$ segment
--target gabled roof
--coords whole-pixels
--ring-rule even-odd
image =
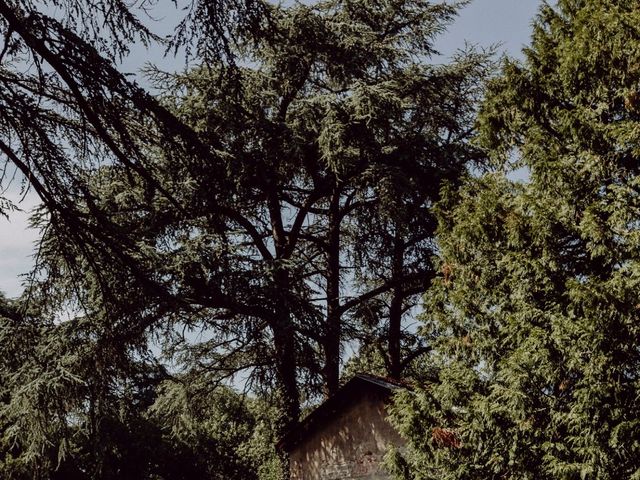
[[[288,452],[319,425],[323,424],[326,419],[332,417],[353,398],[367,388],[380,390],[389,394],[399,389],[407,388],[407,385],[395,380],[366,374],[358,374],[345,383],[336,393],[321,404],[309,414],[295,427],[285,434],[277,444],[277,448]]]

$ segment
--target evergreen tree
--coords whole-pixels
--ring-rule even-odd
[[[458,193],[452,191],[440,206],[441,274],[426,295],[423,335],[435,347],[429,361],[438,379],[398,398],[394,415],[396,424],[409,440],[408,454],[395,457],[394,469],[399,478],[426,479],[640,479],[639,387],[640,373],[638,282],[640,278],[639,235],[638,93],[640,86],[640,13],[634,1],[560,0],[557,7],[543,6],[535,23],[532,44],[523,63],[506,61],[502,74],[492,82],[480,119],[481,141],[492,156],[499,171],[474,178]],[[530,178],[525,182],[509,182],[500,171],[524,166]]]
[[[161,333],[167,354],[224,379],[240,372],[253,383],[278,390],[286,423],[298,420],[301,399],[337,390],[343,344],[361,336],[363,318],[373,303],[390,318],[381,334],[390,373],[400,376],[402,323],[435,270],[428,260],[435,223],[431,209],[445,178],[453,182],[480,154],[468,143],[470,124],[488,62],[485,53],[461,54],[449,65],[429,65],[424,60],[433,53],[433,39],[454,16],[457,6],[408,1],[396,2],[321,2],[313,6],[269,7],[270,34],[236,46],[231,52],[242,66],[230,70],[224,62],[213,62],[176,77],[151,71],[159,89],[166,91],[159,108],[188,134],[173,142],[151,127],[143,137],[151,142],[139,150],[156,186],[145,175],[117,163],[88,171],[82,187],[87,199],[74,204],[94,230],[104,220],[109,228],[99,232],[118,244],[121,261],[111,261],[112,250],[98,251],[93,243],[70,242],[53,227],[42,247],[39,276],[48,279],[40,285],[58,292],[50,297],[89,303],[98,295],[118,322],[118,339]],[[206,341],[194,343],[181,334],[185,330],[204,333]],[[395,245],[394,262],[384,261],[391,246]],[[46,228],[58,219],[42,217],[41,225]],[[207,156],[196,148],[205,145]]]
[[[37,312],[32,308],[27,316],[16,302],[3,301],[0,312],[0,476],[8,480],[166,479],[279,480],[282,476],[281,465],[275,451],[276,408],[257,398],[247,398],[227,387],[211,389],[211,383],[201,376],[171,375],[156,363],[142,347],[109,343],[109,332],[99,329],[110,324],[79,317],[58,324],[44,320],[43,311]]]
[[[382,346],[385,368],[396,377],[414,356],[407,353],[403,324],[435,270],[430,261],[434,225],[432,208],[444,180],[454,182],[481,154],[469,144],[470,124],[487,65],[486,54],[462,53],[449,65],[428,65],[434,40],[462,4],[433,4],[415,0],[329,1],[286,7],[260,2],[196,2],[186,25],[195,25],[196,38],[190,39],[184,27],[174,41],[198,46],[199,66],[181,76],[150,72],[164,96],[152,97],[114,68],[129,39],[153,39],[124,3],[59,1],[60,14],[49,18],[33,3],[0,5],[0,27],[6,35],[2,60],[4,89],[0,90],[0,152],[21,172],[44,203],[35,220],[44,233],[28,300],[39,299],[40,320],[72,311],[74,320],[60,325],[51,320],[38,327],[31,352],[47,351],[46,369],[37,369],[32,358],[20,365],[11,388],[34,386],[19,398],[12,390],[5,412],[8,424],[21,414],[16,397],[58,415],[51,431],[40,431],[26,417],[19,443],[26,453],[45,445],[51,446],[43,472],[52,471],[55,453],[67,459],[60,447],[78,432],[72,418],[90,418],[80,431],[93,446],[81,468],[97,477],[113,475],[122,453],[117,439],[99,428],[123,417],[111,409],[120,404],[130,415],[123,426],[134,425],[142,410],[119,392],[152,339],[159,340],[169,361],[176,361],[188,376],[205,378],[212,388],[238,374],[281,409],[277,431],[298,420],[301,401],[337,390],[344,343],[372,338]],[[51,405],[41,402],[40,389],[57,384]],[[18,70],[24,59],[36,64],[36,72]],[[100,26],[87,12],[101,18],[108,34],[102,41]],[[77,354],[72,338],[87,347],[86,357]],[[98,416],[88,415],[84,408],[95,404]],[[385,319],[371,323],[372,312],[379,312]],[[200,439],[189,437],[184,443],[201,446]],[[164,410],[181,396],[169,395]],[[49,371],[70,373],[60,379]],[[91,370],[92,361],[106,366]]]

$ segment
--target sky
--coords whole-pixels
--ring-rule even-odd
[[[537,0],[474,0],[471,4],[462,10],[458,18],[436,44],[439,51],[445,58],[464,46],[466,42],[483,47],[499,45],[497,50],[519,58],[522,47],[528,44],[531,30],[531,23],[541,2]],[[21,294],[24,276],[33,265],[33,256],[38,238],[38,232],[28,227],[29,212],[37,203],[37,198],[30,192],[19,205],[22,211],[11,213],[8,220],[0,216],[0,291],[9,297],[15,297]],[[157,47],[150,51],[138,49],[123,63],[121,70],[134,73],[146,64],[150,62],[168,70],[181,68],[176,60],[164,57],[161,49]],[[159,18],[157,33],[166,33],[166,19],[177,14],[175,10],[169,9],[165,15],[154,15]],[[3,195],[13,200],[20,200],[22,196],[18,186],[14,185]]]

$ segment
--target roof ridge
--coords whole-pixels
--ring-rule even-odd
[[[409,382],[399,379],[367,373],[359,373],[354,375],[355,376],[351,378],[358,377],[367,380],[374,380],[387,383],[399,387],[406,388],[410,388],[413,386]]]
[[[359,373],[350,378],[331,396],[319,405],[290,430],[283,435],[277,445],[277,449],[282,449],[295,442],[296,435],[300,436],[305,434],[326,416],[331,415],[342,405],[345,400],[345,396],[358,391],[357,385],[362,382],[390,392],[400,389],[411,389],[411,385],[392,379],[365,373]]]

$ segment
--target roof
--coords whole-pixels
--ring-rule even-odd
[[[408,388],[406,384],[396,380],[365,374],[357,374],[348,381],[333,395],[321,404],[292,429],[285,434],[277,444],[277,448],[282,450],[289,451],[311,432],[326,419],[333,416],[353,398],[357,394],[362,392],[364,388],[372,388],[389,393],[389,394],[396,390]]]

